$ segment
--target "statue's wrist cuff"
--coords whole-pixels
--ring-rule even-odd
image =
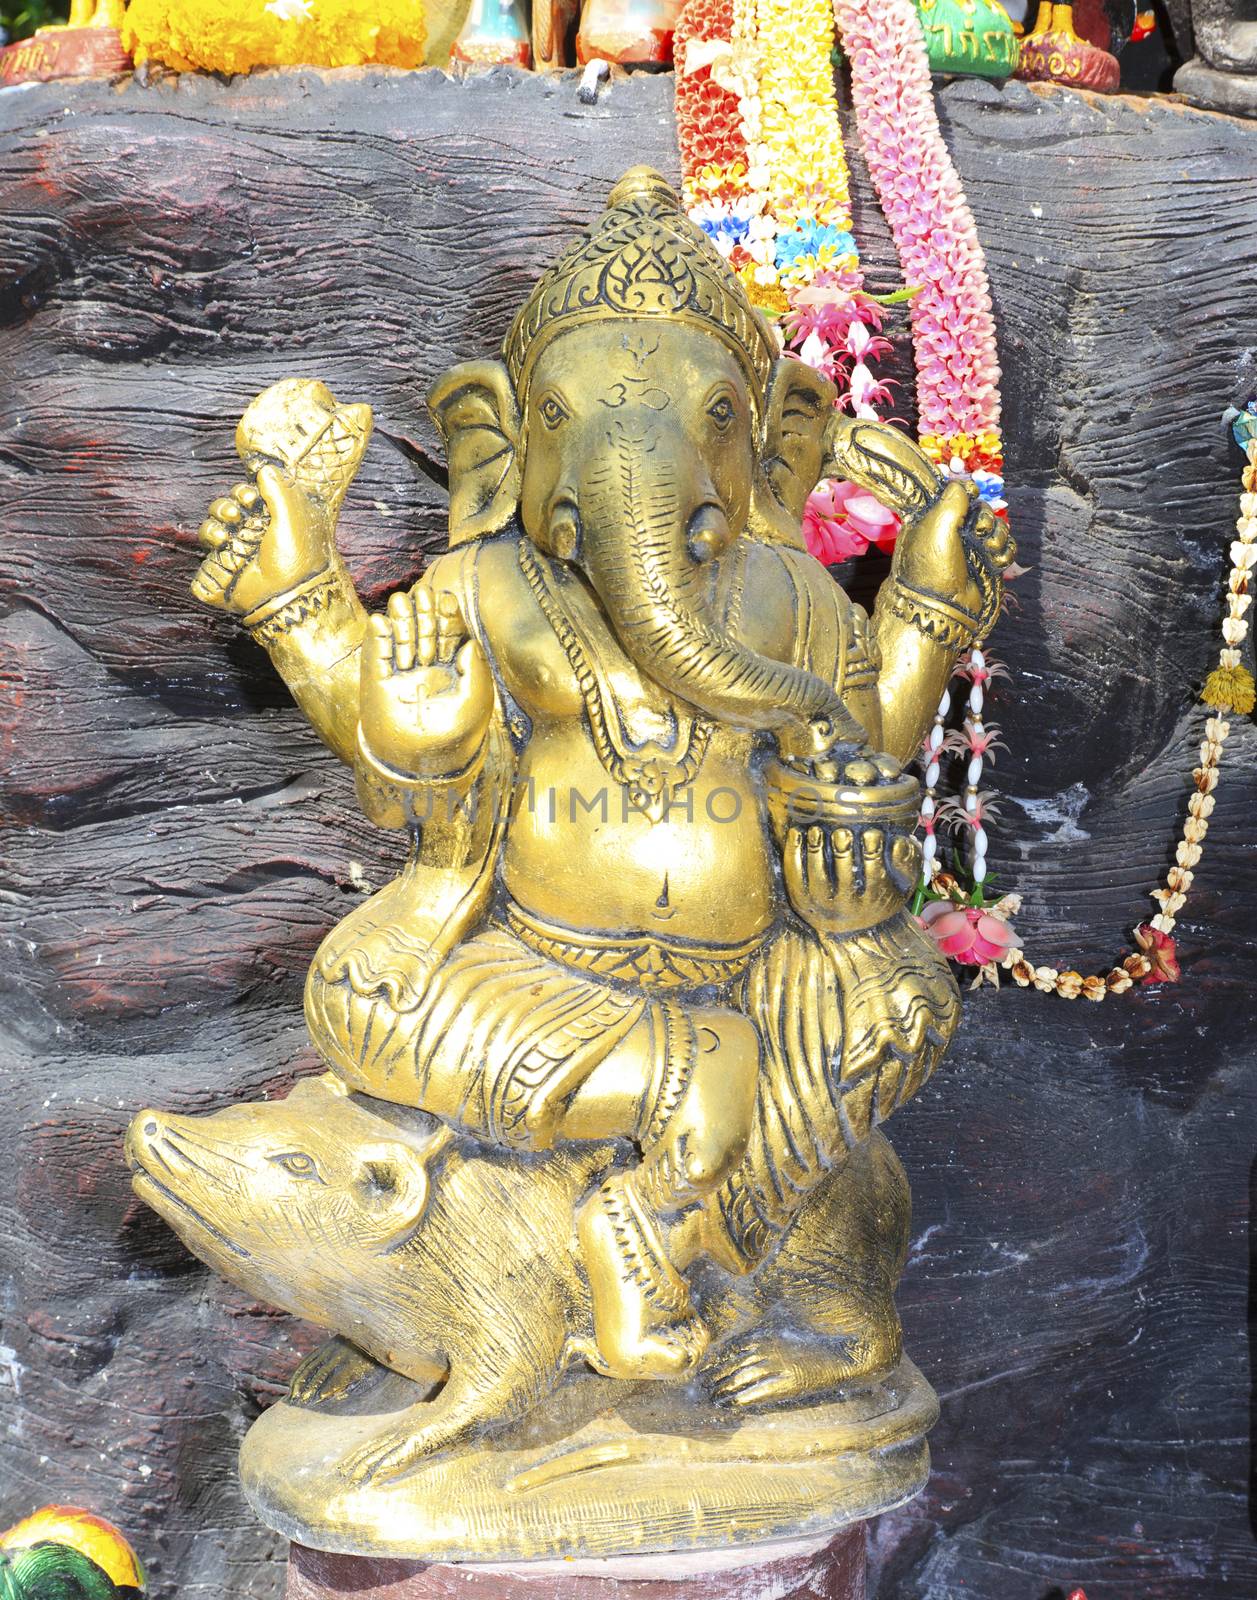
[[[891,615],[912,625],[916,630],[934,643],[959,648],[971,643],[978,633],[978,620],[962,608],[938,596],[918,590],[897,580],[891,580],[888,607]]]
[[[336,567],[329,566],[297,586],[264,602],[241,619],[253,639],[268,649],[294,628],[314,615],[326,611],[340,590],[340,574]]]
[[[456,772],[431,776],[402,771],[382,761],[371,751],[361,721],[357,733],[357,753],[359,761],[366,772],[376,783],[409,793],[424,791],[450,794],[461,798],[467,794],[484,768],[489,742],[487,735],[470,761]]]

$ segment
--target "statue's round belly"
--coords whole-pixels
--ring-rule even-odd
[[[739,946],[763,933],[775,916],[775,893],[768,832],[758,790],[744,762],[726,760],[710,750],[696,778],[677,795],[665,814],[654,822],[631,805],[626,790],[605,772],[582,734],[531,743],[524,756],[503,858],[504,882],[511,897],[528,912],[559,926],[600,935],[643,936],[715,947]]]

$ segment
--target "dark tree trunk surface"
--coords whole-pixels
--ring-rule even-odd
[[[57,83],[0,95],[0,493],[2,512],[5,1057],[0,1525],[51,1499],[93,1506],[131,1531],[163,1597],[278,1596],[283,1552],[243,1507],[233,1474],[236,1444],[313,1334],[212,1280],[129,1194],[119,1137],[142,1103],[194,1111],[282,1089],[309,1061],[299,1010],[303,972],[322,933],[399,865],[399,842],[359,819],[346,775],[304,726],[260,652],[189,598],[196,527],[210,498],[237,480],[233,425],[251,395],[284,374],[312,374],[376,408],[377,433],[343,520],[347,558],[369,601],[411,577],[443,538],[442,468],[422,395],[447,363],[492,351],[537,272],[602,205],[608,186],[631,161],[676,171],[670,80],[635,77],[581,108],[572,79],[310,72],[156,86]],[[1236,718],[1199,885],[1182,926],[1183,984],[1095,1006],[1018,992],[976,994],[949,1063],[891,1131],[915,1184],[916,1241],[902,1296],[910,1349],[944,1398],[930,1492],[875,1530],[875,1583],[880,1600],[1047,1600],[1083,1583],[1091,1600],[1204,1600],[1257,1593],[1257,1565],[1245,1515],[1249,1409],[1245,1303],[1253,1093],[1254,728]],[[1038,959],[1090,967],[1116,955],[1170,856],[1202,721],[1191,694],[1211,665],[1240,461],[1220,415],[1251,383],[1257,126],[1154,102],[967,83],[943,91],[943,119],[987,248],[1001,329],[1013,522],[1030,572],[996,646],[1015,669],[993,712],[1010,736],[995,866],[1027,899],[1018,927]],[[857,171],[857,227],[878,288],[896,284],[886,230]]]

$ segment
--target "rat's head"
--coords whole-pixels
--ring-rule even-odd
[[[158,1212],[197,1256],[240,1287],[305,1316],[317,1315],[315,1278],[332,1294],[339,1280],[361,1274],[368,1259],[395,1250],[421,1223],[429,1196],[429,1165],[449,1138],[441,1124],[413,1114],[409,1125],[383,1119],[349,1098],[330,1077],[300,1081],[286,1100],[239,1105],[205,1116],[177,1116],[145,1109],[133,1120],[125,1143],[136,1193]]]

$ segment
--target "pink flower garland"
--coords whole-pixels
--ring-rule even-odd
[[[917,367],[921,444],[933,457],[949,467],[954,456],[967,472],[981,471],[1002,478],[999,382],[994,323],[985,264],[972,215],[940,132],[934,106],[929,65],[915,0],[834,0],[843,49],[851,65],[853,103],[868,166],[892,231],[907,284],[919,288],[910,305]],[[1002,495],[988,492],[988,498],[1004,510]]]
[[[853,104],[868,166],[895,242],[905,280],[914,289],[911,310],[921,445],[950,475],[969,474],[994,512],[1005,515],[998,362],[989,285],[974,220],[937,123],[927,49],[915,0],[834,0],[836,21],[851,68]],[[977,642],[958,672],[970,682],[964,731],[945,737],[943,723],[952,699],[944,694],[925,755],[927,784],[921,819],[926,841],[925,888],[953,900],[964,894],[970,912],[986,914],[988,823],[997,813],[990,792],[980,787],[984,766],[992,760],[998,732],[982,722],[987,680],[1002,669]],[[944,819],[968,833],[968,869],[974,889],[967,893],[940,871],[935,830]],[[944,743],[966,760],[964,794],[952,802],[937,802],[936,787]],[[993,970],[989,959],[977,961],[984,972]],[[951,929],[951,923],[940,922],[929,930]]]

